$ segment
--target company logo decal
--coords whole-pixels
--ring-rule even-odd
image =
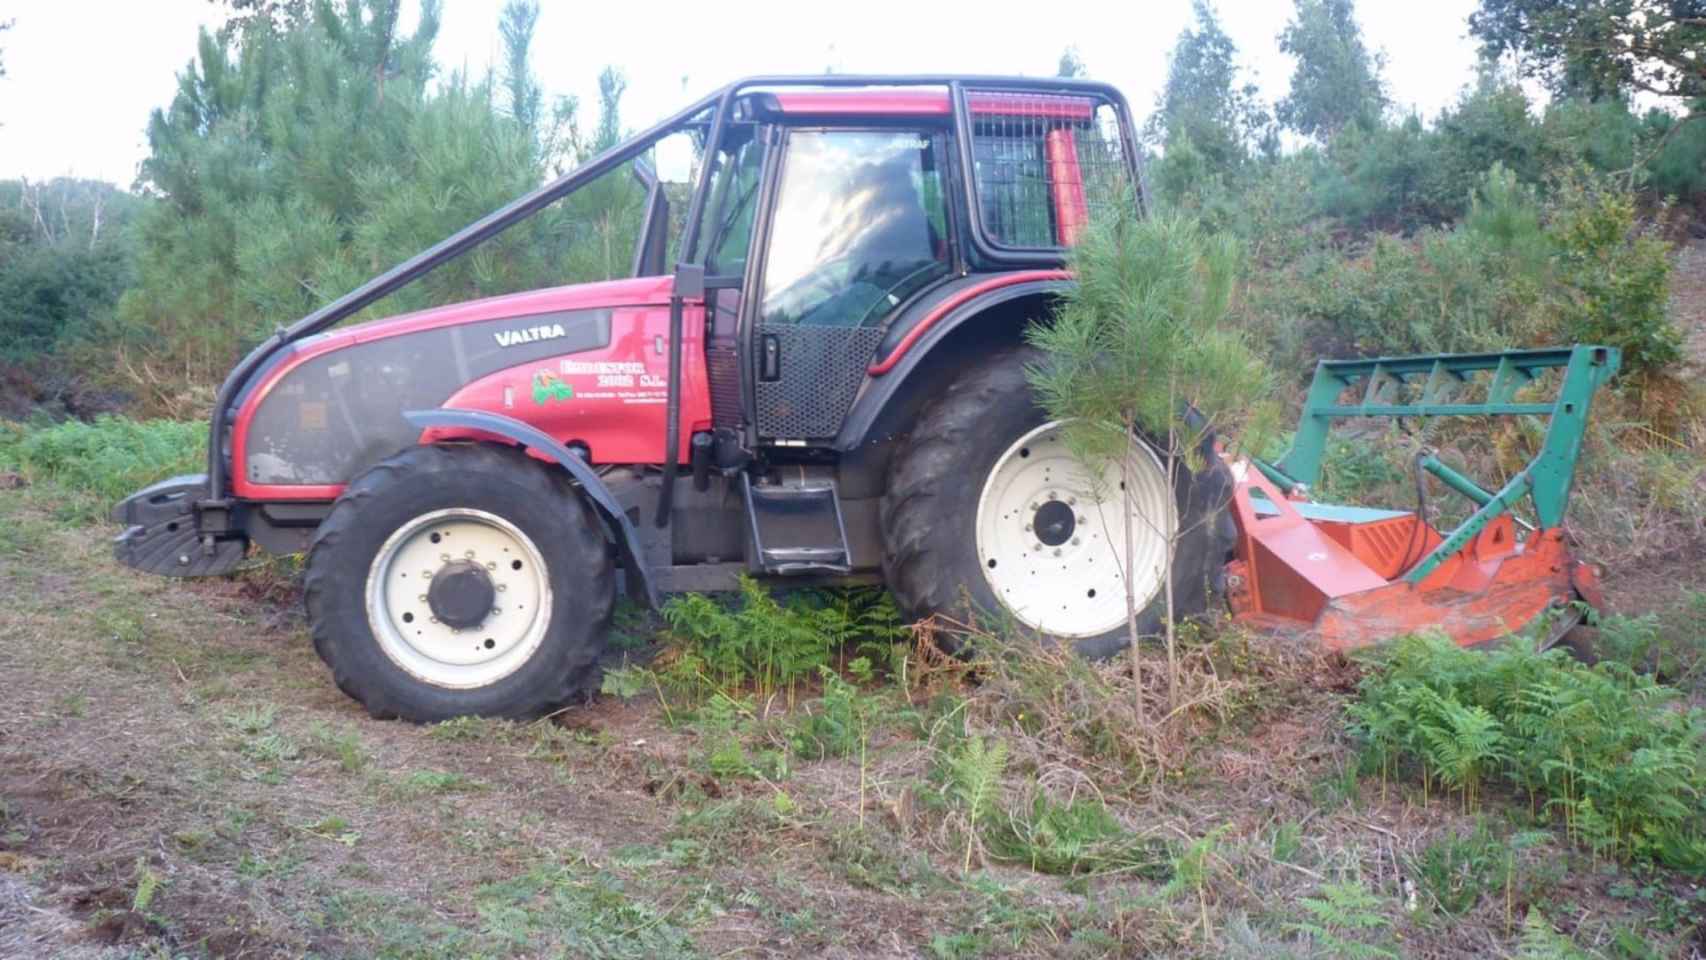
[[[531,382],[532,396],[536,405],[545,405],[552,402],[565,401],[574,397],[573,387],[563,381],[551,370],[539,370],[534,375]]]

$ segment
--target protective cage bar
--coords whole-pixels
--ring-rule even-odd
[[[1563,521],[1594,392],[1615,374],[1620,364],[1620,351],[1605,346],[1581,345],[1563,348],[1318,362],[1292,446],[1276,465],[1256,460],[1257,467],[1283,491],[1307,489],[1317,482],[1333,419],[1374,417],[1501,416],[1526,415],[1550,418],[1539,453],[1496,491],[1488,491],[1430,456],[1423,466],[1478,505],[1478,509],[1403,577],[1418,584],[1446,559],[1462,549],[1493,521],[1526,497],[1531,499],[1540,529],[1556,528]],[[1551,370],[1562,371],[1551,401],[1517,401],[1517,392]],[[1359,395],[1344,403],[1346,393]]]
[[[968,86],[964,98],[972,160],[969,168],[976,201],[972,208],[986,244],[1009,251],[1073,247],[1090,222],[1129,194],[1132,166],[1126,156],[1115,107],[1094,96],[1002,91]]]

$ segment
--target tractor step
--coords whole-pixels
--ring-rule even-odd
[[[750,524],[756,565],[764,572],[778,575],[845,574],[851,571],[850,554],[835,483],[825,480],[803,480],[791,483],[755,483],[749,473],[743,480],[743,488]]]

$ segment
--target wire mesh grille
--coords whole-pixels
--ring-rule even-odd
[[[1123,150],[1116,112],[1111,105],[1092,97],[980,90],[968,90],[966,96],[972,131],[973,174],[983,227],[989,238],[998,245],[1021,248],[1071,247],[1087,224],[1124,195],[1130,167]]]
[[[777,338],[781,364],[779,380],[756,383],[756,400],[759,434],[766,437],[813,439],[835,437],[865,377],[867,368],[885,331],[879,327],[822,327],[802,325],[767,325],[762,328],[764,335]]]

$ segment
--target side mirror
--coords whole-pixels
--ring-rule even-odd
[[[695,174],[701,152],[692,138],[683,131],[663,138],[654,145],[653,154],[657,179],[665,183],[692,184],[695,180]]]

